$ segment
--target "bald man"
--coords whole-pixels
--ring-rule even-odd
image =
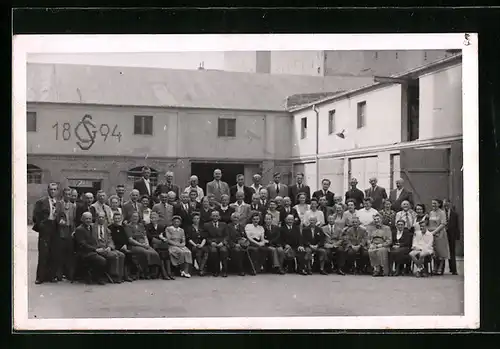
[[[123,204],[122,211],[124,223],[130,222],[130,218],[133,212],[138,212],[140,216],[140,219],[142,219],[142,211],[143,213],[142,205],[139,201],[140,194],[138,190],[137,189],[133,189],[129,195],[130,199],[130,200]]]
[[[220,203],[221,201],[221,197],[223,194],[230,195],[230,190],[229,185],[225,182],[221,180],[222,176],[222,172],[220,169],[216,169],[213,174],[214,178],[214,180],[208,183],[207,182],[207,186],[206,190],[207,196],[211,194],[213,194],[216,202]]]
[[[401,211],[401,205],[404,201],[408,201],[412,208],[414,204],[412,192],[404,188],[404,179],[396,179],[396,189],[391,190],[390,193],[389,198],[392,203],[392,209],[396,212]]]
[[[198,178],[196,175],[192,175],[190,178],[190,184],[189,186],[185,188],[184,192],[189,194],[191,191],[195,191],[197,192],[197,196],[196,200],[199,204],[204,196],[204,192],[202,188],[198,186]]]

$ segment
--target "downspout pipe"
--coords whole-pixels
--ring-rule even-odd
[[[317,187],[316,191],[321,189],[321,185],[320,181],[321,181],[319,166],[319,111],[316,104],[312,104],[312,109],[316,115],[316,147],[315,151],[316,171],[316,181]]]

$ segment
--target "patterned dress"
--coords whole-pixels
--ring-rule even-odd
[[[171,263],[175,266],[180,265],[184,263],[192,264],[192,256],[191,252],[187,246],[186,248],[186,240],[184,231],[181,227],[176,228],[171,226],[166,229],[165,235],[169,244],[169,251]]]
[[[445,227],[438,233],[434,235],[434,231],[440,224],[446,224],[446,216],[444,211],[440,209],[435,211],[431,210],[428,215],[429,219],[428,229],[434,236],[433,245],[436,258],[442,260],[448,259],[450,258],[448,238],[447,237],[447,232]]]

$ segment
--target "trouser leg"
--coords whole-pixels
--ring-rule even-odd
[[[284,258],[285,260],[285,255],[284,251],[282,247],[278,247],[277,246],[276,251],[278,266],[281,270],[283,268]]]
[[[456,263],[456,241],[452,236],[448,235],[449,249],[450,254],[449,265],[449,270],[451,273],[455,273],[457,272]]]
[[[227,247],[223,246],[219,248],[219,257],[222,263],[222,268],[223,272],[227,273],[228,269],[228,251]]]

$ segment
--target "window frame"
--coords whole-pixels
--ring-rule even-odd
[[[301,118],[301,139],[303,139],[307,138],[307,116]]]
[[[134,135],[138,135],[153,136],[154,133],[153,128],[153,124],[154,120],[153,115],[134,115]],[[148,121],[150,121],[150,133],[146,133],[147,125]],[[140,120],[140,132],[137,132],[137,127],[136,129],[137,124],[137,120]]]
[[[28,163],[27,168],[27,184],[42,184],[43,176],[43,170],[37,166]]]
[[[367,105],[366,101],[362,101],[357,103],[357,129],[360,129],[366,126],[366,113]]]
[[[27,132],[37,132],[37,112],[33,111],[27,111],[26,116],[27,120],[26,121],[26,128]],[[34,125],[34,129],[30,129],[29,126],[30,124],[29,120],[30,116],[34,116],[33,121]]]
[[[217,129],[217,137],[220,138],[235,138],[236,136],[236,118],[232,117],[220,117],[218,118]],[[228,126],[232,123],[232,129],[233,131],[231,135],[229,131],[231,128]]]
[[[336,132],[336,125],[335,121],[336,115],[336,109],[331,109],[333,110],[329,110],[328,115],[328,134],[330,135]]]

